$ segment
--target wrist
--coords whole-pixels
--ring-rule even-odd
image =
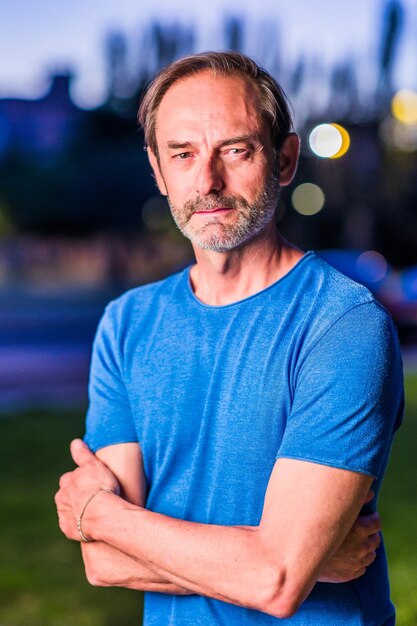
[[[77,525],[81,536],[82,541],[92,542],[101,540],[100,531],[100,527],[103,520],[112,514],[118,507],[120,502],[123,503],[123,500],[111,490],[102,489],[94,492],[86,502],[79,516]]]
[[[94,527],[93,533],[97,540],[123,551],[123,541],[129,533],[128,530],[132,523],[137,523],[139,519],[147,518],[148,511],[143,507],[135,505],[121,498],[111,498],[111,501],[106,501],[106,510],[102,509],[101,513],[97,515],[92,523]]]

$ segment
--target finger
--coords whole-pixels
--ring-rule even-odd
[[[381,521],[379,514],[377,512],[367,515],[359,516],[355,524],[355,529],[357,533],[361,536],[369,536],[375,533],[380,531],[382,526]]]
[[[67,512],[63,511],[58,511],[58,517],[59,527],[62,532],[67,538],[71,540],[80,541],[81,538],[73,518],[69,516]]]
[[[356,579],[362,576],[366,571],[366,567],[363,567],[358,570],[351,576],[350,580]]]
[[[68,499],[68,494],[66,490],[60,488],[56,493],[54,497],[54,501],[57,509],[62,510],[71,510],[71,506]]]
[[[61,489],[65,488],[68,484],[70,480],[72,473],[73,472],[67,472],[61,476],[59,481],[59,485]]]
[[[376,551],[375,551],[368,553],[364,559],[363,558],[362,565],[366,567],[367,567],[373,563],[376,557]]]
[[[379,533],[375,533],[374,535],[370,535],[368,538],[367,542],[368,548],[372,551],[376,550],[379,546],[381,542],[381,537]]]
[[[55,505],[57,509],[60,507],[61,503],[61,490],[60,490],[58,491],[57,491],[54,497],[54,499]]]
[[[72,457],[75,463],[79,466],[81,466],[95,459],[95,456],[84,442],[80,439],[74,439],[70,445],[70,449]]]
[[[366,496],[364,501],[363,504],[366,504],[373,500],[375,494],[373,490],[371,489]]]

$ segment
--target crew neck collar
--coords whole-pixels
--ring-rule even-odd
[[[190,275],[191,265],[186,269],[187,291],[192,300],[200,307],[213,310],[225,310],[237,306],[261,296],[273,289],[290,277],[302,265],[309,259],[315,256],[315,252],[310,250],[306,252],[288,272],[272,283],[263,289],[243,299],[223,305],[213,305],[207,304],[198,299],[195,295],[192,288]]]

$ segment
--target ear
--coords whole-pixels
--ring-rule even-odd
[[[282,145],[279,156],[279,182],[280,186],[286,186],[290,184],[293,179],[297,168],[300,149],[300,141],[298,135],[295,133],[290,133]]]
[[[158,159],[154,152],[148,147],[147,152],[150,164],[152,168],[157,185],[159,190],[162,195],[166,196],[168,195],[165,183],[163,177],[161,173]]]

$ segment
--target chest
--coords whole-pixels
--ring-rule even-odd
[[[274,320],[240,318],[229,319],[223,324],[190,323],[188,319],[177,319],[175,326],[166,327],[163,321],[145,340],[138,339],[126,368],[128,374],[127,389],[144,458],[145,467],[149,483],[175,476],[180,470],[183,475],[194,474],[201,465],[220,468],[223,476],[232,476],[238,467],[241,473],[251,475],[260,464],[268,477],[284,432],[286,419],[291,407],[294,346],[290,335],[285,332],[285,324],[277,324]]]

